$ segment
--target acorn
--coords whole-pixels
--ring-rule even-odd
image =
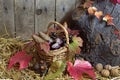
[[[110,74],[111,72],[111,76],[115,77],[119,76],[119,70],[117,69],[111,69]]]
[[[111,70],[112,66],[108,64],[109,65],[105,65],[104,68],[108,70]]]
[[[103,69],[103,65],[100,63],[99,63],[95,66],[97,71],[101,71]]]
[[[110,71],[105,69],[104,69],[101,71],[101,75],[104,77],[109,77],[110,75]]]

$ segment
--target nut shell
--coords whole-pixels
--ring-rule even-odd
[[[100,63],[99,63],[95,66],[97,71],[99,71],[103,70],[103,65]]]
[[[119,70],[117,69],[111,69],[110,74],[111,72],[111,76],[115,77],[119,76]]]
[[[104,69],[101,71],[101,75],[104,77],[109,77],[110,75],[110,71],[105,69]]]
[[[111,70],[112,66],[108,64],[109,65],[105,65],[104,68],[108,70]]]

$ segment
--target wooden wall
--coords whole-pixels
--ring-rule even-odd
[[[14,36],[21,36],[21,37],[26,39],[31,37],[31,34],[36,33],[34,32],[45,31],[47,27],[47,26],[50,21],[59,21],[64,20],[65,16],[68,16],[68,13],[72,11],[75,7],[79,0],[0,0],[0,35],[5,34],[5,26],[6,26],[8,33]]]

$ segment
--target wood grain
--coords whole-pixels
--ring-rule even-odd
[[[55,20],[55,0],[46,0],[48,1],[44,0],[36,0],[36,4],[35,15],[35,32],[44,31],[46,31],[48,23]]]
[[[16,32],[16,36],[20,36],[24,38],[25,39],[32,37],[31,36],[34,32],[34,0],[15,0],[15,20]]]
[[[6,28],[9,34],[13,35],[15,33],[14,20],[14,11],[13,0],[0,0],[0,33],[1,35],[6,34],[5,27],[6,25]]]
[[[55,20],[59,22],[64,21],[62,22],[67,21],[69,22],[71,15],[69,15],[73,12],[71,11],[75,8],[75,4],[76,0],[46,0],[48,1],[44,0],[0,0],[0,35],[3,34],[5,34],[5,28],[4,26],[5,24],[8,31],[8,33],[14,36],[20,36],[25,39],[31,38],[31,35],[35,32],[46,31],[48,23]]]
[[[70,22],[72,21],[70,21],[72,12],[75,7],[75,2],[77,1],[73,0],[56,0],[56,21],[60,22],[64,22],[65,21],[69,23]]]

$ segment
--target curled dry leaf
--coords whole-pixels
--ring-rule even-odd
[[[103,14],[103,12],[101,11],[96,11],[94,15],[99,19],[100,19],[100,18]]]
[[[94,15],[97,10],[97,8],[95,7],[90,7],[88,8],[88,12],[90,15]]]
[[[113,21],[113,17],[112,17],[108,14],[106,14],[103,18],[103,20],[107,22],[107,25],[114,25]]]
[[[46,41],[51,42],[53,42],[52,38],[51,38],[46,34],[42,32],[39,32],[39,36]]]
[[[33,40],[37,43],[46,42],[44,40],[37,35],[35,34],[32,35]]]

